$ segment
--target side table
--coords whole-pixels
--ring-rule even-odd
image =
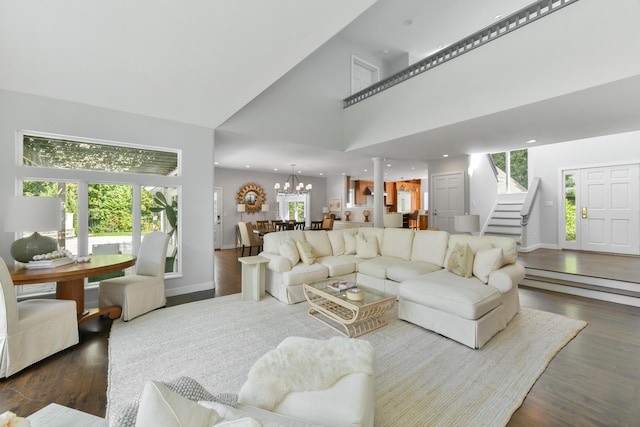
[[[107,427],[108,423],[105,419],[83,412],[54,403],[52,403],[27,417],[32,427]]]
[[[269,259],[259,256],[238,257],[238,261],[242,263],[242,299],[253,299],[256,301],[260,301],[261,297],[265,295],[265,264],[269,262]]]

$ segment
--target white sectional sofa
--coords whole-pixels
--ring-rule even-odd
[[[293,304],[304,300],[303,285],[329,279],[353,281],[361,285],[381,290],[398,297],[398,317],[446,336],[473,348],[480,348],[507,324],[519,310],[518,285],[524,277],[525,270],[517,261],[516,243],[512,238],[489,236],[453,235],[443,231],[364,227],[344,230],[293,230],[265,234],[262,256],[268,259],[265,284],[266,291],[283,302]],[[469,277],[462,277],[449,270],[459,270],[458,265],[450,265],[449,261],[461,261],[460,253],[463,249],[474,255],[463,257],[464,261],[472,261],[463,272]],[[302,261],[299,256],[310,252],[315,259]]]

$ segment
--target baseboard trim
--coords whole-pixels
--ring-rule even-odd
[[[165,293],[167,297],[171,297],[186,294],[202,291],[215,289],[215,284],[214,280],[209,282],[202,283],[191,285],[185,286],[181,286],[176,288],[166,289]]]

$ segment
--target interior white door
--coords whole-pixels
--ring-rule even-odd
[[[580,202],[578,216],[580,223],[580,241],[582,250],[640,255],[640,166],[636,164],[596,168],[582,169],[580,173]]]
[[[222,188],[216,187],[214,189],[214,240],[214,250],[219,250],[222,246],[222,221],[221,217],[222,207]]]
[[[356,93],[379,81],[379,68],[357,57],[353,56],[352,59],[352,94]]]
[[[462,172],[457,172],[448,174],[434,174],[431,179],[433,199],[430,210],[432,212],[430,222],[434,224],[433,226],[441,230],[454,233],[454,216],[464,214],[464,181]]]

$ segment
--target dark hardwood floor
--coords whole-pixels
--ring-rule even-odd
[[[521,406],[512,417],[508,426],[640,426],[640,308],[632,307],[528,288],[520,288],[521,305],[588,321],[589,325],[556,356],[534,386]],[[9,410],[22,415],[27,415],[53,402],[100,416],[105,416],[106,403],[108,338],[111,320],[95,319],[80,326],[81,342],[76,346],[46,359],[0,382],[0,413]],[[168,298],[168,305],[174,305],[240,292],[240,266],[237,260],[239,250],[216,251],[216,293],[208,291]]]

